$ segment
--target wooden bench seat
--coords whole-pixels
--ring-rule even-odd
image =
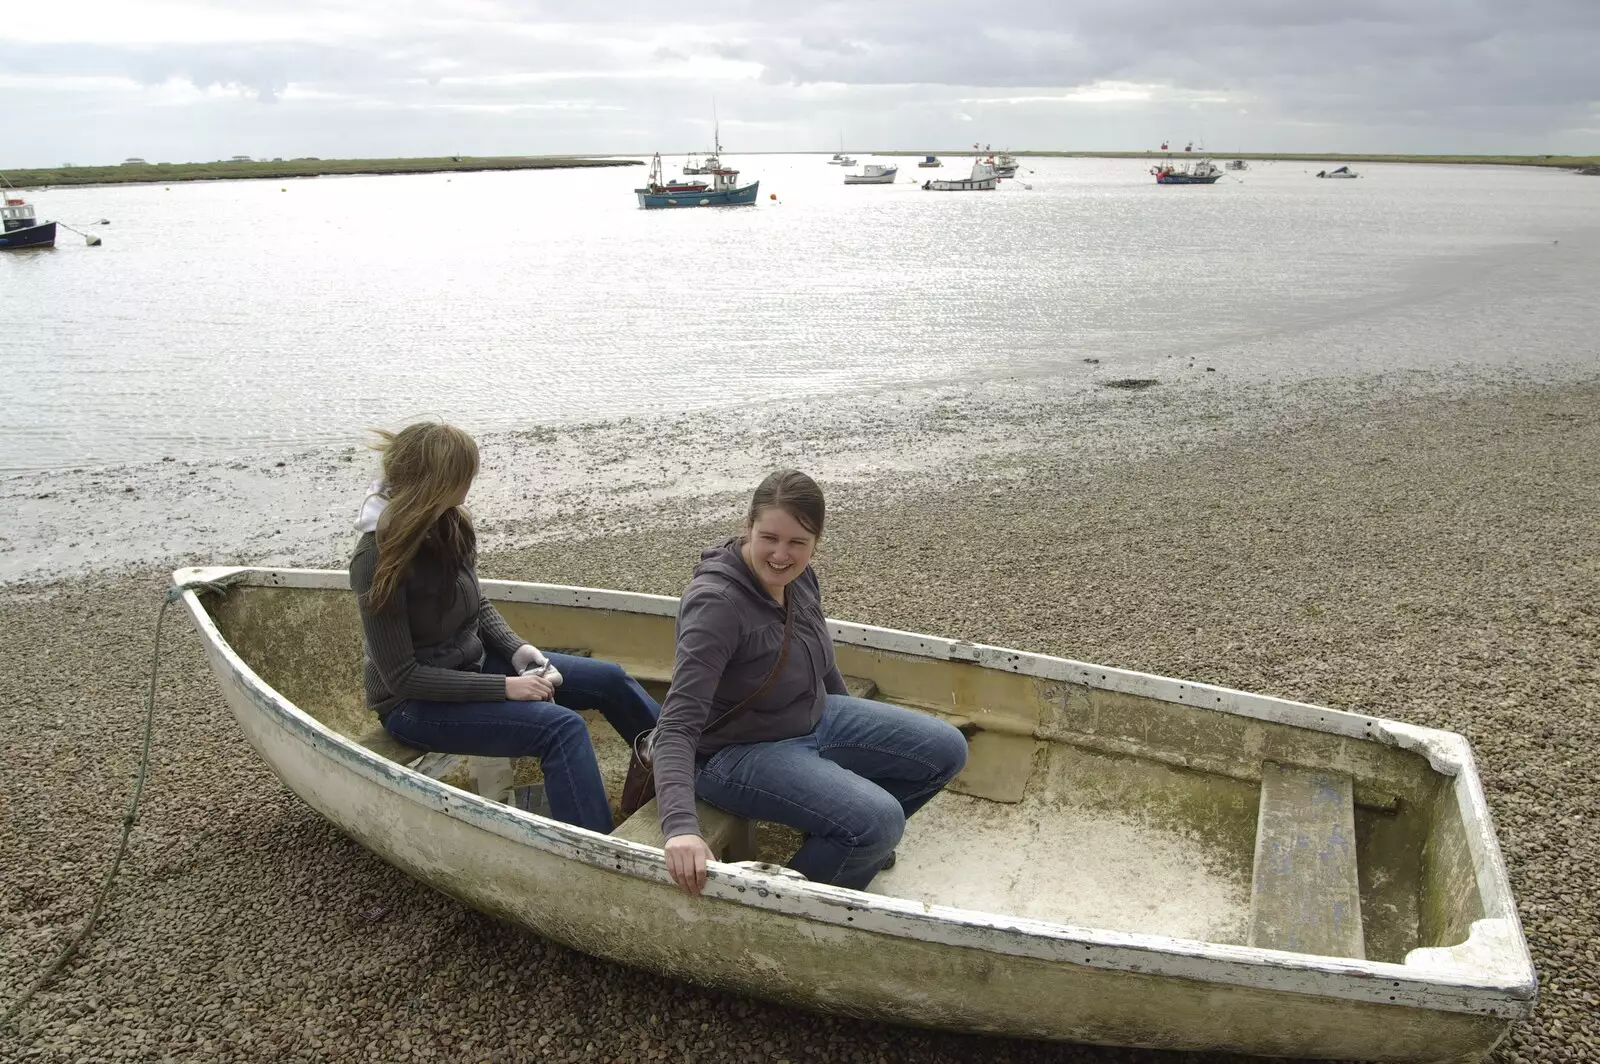
[[[1257,947],[1364,960],[1364,939],[1358,883],[1352,778],[1347,774],[1263,762],[1251,904],[1249,944]]]
[[[396,739],[380,726],[355,739],[358,744],[388,759],[432,778],[496,801],[510,802],[514,777],[514,762],[507,758],[491,758],[427,752]]]
[[[703,836],[718,860],[729,862],[754,860],[756,856],[756,822],[739,817],[704,802],[696,801],[696,810]],[[659,823],[659,810],[656,800],[652,798],[611,833],[616,837],[661,848],[666,844]]]

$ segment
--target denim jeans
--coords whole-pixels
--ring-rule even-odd
[[[804,832],[805,840],[788,864],[811,880],[863,890],[870,883],[901,838],[906,820],[938,792],[966,764],[966,738],[951,724],[912,710],[844,695],[828,695],[823,715],[813,733],[785,740],[729,746],[718,751],[701,763],[696,780],[696,796],[735,815],[783,824]]]
[[[615,663],[561,654],[547,655],[564,677],[551,702],[510,700],[458,703],[412,699],[401,702],[382,719],[385,729],[398,740],[428,751],[487,757],[539,757],[552,818],[600,832],[610,832],[614,822],[587,728],[576,710],[597,709],[630,745],[639,733],[655,726],[660,707],[648,693]],[[489,654],[484,666],[485,673],[514,674],[510,663],[496,654]]]

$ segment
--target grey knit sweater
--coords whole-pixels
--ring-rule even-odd
[[[504,701],[504,675],[481,673],[486,649],[495,651],[509,660],[523,642],[482,594],[474,568],[464,565],[451,578],[422,550],[388,604],[381,612],[370,609],[369,597],[379,555],[375,533],[368,531],[360,537],[350,563],[350,584],[357,597],[364,637],[364,683],[367,706],[381,716],[401,701],[413,699],[449,702]]]

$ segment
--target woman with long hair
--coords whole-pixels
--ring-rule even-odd
[[[848,695],[836,663],[820,599],[820,584],[809,563],[824,531],[825,505],[821,488],[806,474],[791,470],[770,474],[755,490],[741,535],[706,549],[680,602],[673,681],[650,746],[669,875],[691,895],[702,890],[712,852],[702,836],[695,808],[696,797],[738,816],[783,824],[804,832],[804,841],[788,864],[811,880],[863,890],[892,857],[907,820],[964,767],[968,747],[959,729],[928,714]]]
[[[350,563],[351,585],[357,596],[364,636],[364,683],[367,704],[395,739],[428,751],[494,757],[534,756],[540,759],[553,818],[603,833],[612,830],[612,815],[586,725],[575,710],[597,708],[629,744],[655,724],[660,708],[643,688],[614,663],[542,651],[519,637],[482,594],[476,572],[476,539],[472,523],[463,506],[479,467],[477,444],[469,434],[448,424],[424,422],[394,432],[378,431],[383,477],[369,492],[356,525],[361,534]]]

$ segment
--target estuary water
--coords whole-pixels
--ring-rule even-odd
[[[926,193],[922,178],[964,174],[971,160],[950,156],[943,171],[921,170],[905,158],[897,185],[847,187],[822,155],[725,157],[762,186],[754,208],[643,212],[632,197],[644,167],[45,189],[28,194],[42,214],[103,237],[97,249],[63,229],[56,250],[0,254],[0,473],[259,454],[354,442],[362,429],[433,414],[480,432],[674,414],[698,408],[1000,377],[1038,377],[1089,390],[1119,378],[1271,381],[1464,367],[1542,375],[1594,368],[1600,319],[1592,291],[1600,259],[1600,181],[1562,171],[1504,167],[1357,165],[1358,181],[1316,180],[1317,163],[1259,163],[1210,187],[1157,187],[1144,160],[1023,158],[1023,173],[994,193]]]

